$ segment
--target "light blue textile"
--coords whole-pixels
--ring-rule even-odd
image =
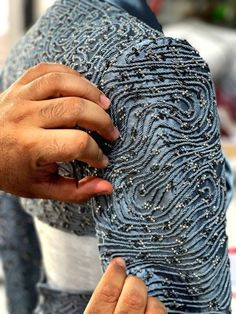
[[[106,143],[97,135],[93,135],[110,159],[110,166],[104,171],[89,168],[79,162],[75,162],[79,176],[90,174],[101,175],[111,181],[115,191],[111,197],[101,197],[83,206],[40,200],[25,200],[24,204],[27,211],[53,226],[62,230],[82,235],[93,233],[95,223],[103,269],[113,256],[122,256],[126,261],[129,273],[140,276],[146,282],[149,294],[160,298],[166,305],[170,313],[230,313],[230,303],[231,297],[229,263],[227,253],[227,238],[225,232],[225,214],[228,202],[225,160],[220,147],[219,122],[216,107],[215,94],[208,67],[196,51],[185,41],[167,38],[160,32],[155,30],[116,7],[99,0],[58,0],[18,44],[12,52],[3,73],[4,89],[8,86],[29,67],[41,62],[61,62],[72,67],[82,73],[106,93],[113,103],[109,113],[121,132],[121,139],[114,144]],[[53,313],[53,302],[48,306],[45,294],[41,308],[43,313]],[[65,175],[74,175],[69,164],[61,167],[60,172]],[[77,313],[75,308],[74,312],[69,308],[68,313]],[[61,307],[66,308],[64,298]]]

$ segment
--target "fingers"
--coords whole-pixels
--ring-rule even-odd
[[[108,163],[108,159],[103,153],[93,138],[88,134],[82,131],[76,130],[44,130],[40,132],[40,133],[34,143],[33,151],[35,152],[33,158],[34,162],[34,166],[37,168],[50,164],[58,162],[66,162],[77,159],[86,163],[93,167],[99,168],[103,168],[107,167]]]
[[[148,297],[148,300],[146,309],[145,314],[167,314],[167,311],[163,303],[161,302],[156,298],[152,297]]]
[[[143,314],[167,314],[165,307],[162,303],[155,298],[147,296],[147,290],[145,284],[141,279],[132,276],[126,277],[125,270],[122,259],[118,258],[113,260],[108,267],[92,296],[84,314],[116,314],[127,313],[132,314],[136,313]]]
[[[76,75],[81,76],[78,72],[72,69],[71,68],[61,64],[51,63],[40,63],[30,68],[24,72],[24,73],[16,82],[24,85],[29,83],[38,78],[46,74],[54,72],[68,73]]]
[[[65,97],[69,96],[72,97],[79,97],[87,99],[96,103],[105,109],[108,109],[110,102],[109,100],[103,93],[87,80],[76,74],[60,72],[51,72],[43,75],[37,78],[21,88],[25,98],[26,97],[29,100],[37,101],[38,100],[44,100],[52,98]]]
[[[79,183],[77,188],[77,183],[75,179],[67,178],[55,175],[54,179],[51,175],[49,180],[42,183],[38,183],[33,186],[32,191],[36,196],[42,198],[47,199],[51,199],[63,202],[72,203],[82,203],[97,195],[107,195],[112,193],[112,186],[109,182],[99,178],[95,177],[87,177],[82,179]]]
[[[126,280],[122,291],[118,302],[114,312],[116,314],[122,313],[137,314],[144,314],[147,302],[147,289],[143,281],[137,277],[129,276]]]
[[[101,107],[94,103],[88,100],[80,98],[70,97],[54,99],[46,101],[42,101],[37,104],[34,111],[30,116],[31,121],[36,125],[42,128],[73,128],[77,126],[96,131],[107,140],[116,140],[119,136],[119,132],[114,126],[112,121],[110,117]]]
[[[120,296],[126,276],[125,268],[123,260],[118,258],[113,260],[110,264],[94,292],[85,310],[84,314],[105,314],[103,313],[109,314],[114,313],[115,308],[118,300]]]

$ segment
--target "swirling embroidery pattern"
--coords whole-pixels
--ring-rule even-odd
[[[61,62],[83,73],[103,90],[112,100],[111,116],[121,132],[122,138],[113,146],[109,143],[103,144],[103,149],[109,154],[110,162],[109,168],[103,172],[88,168],[75,161],[78,175],[91,174],[102,174],[114,184],[114,194],[110,197],[100,197],[86,206],[80,206],[42,200],[24,200],[25,208],[35,216],[57,228],[80,235],[86,235],[94,232],[94,221],[88,207],[92,205],[97,235],[100,241],[99,248],[104,269],[113,256],[123,256],[127,263],[129,273],[140,276],[145,280],[150,294],[158,297],[166,303],[170,313],[229,313],[230,299],[230,286],[225,227],[225,182],[224,159],[220,148],[218,119],[213,88],[207,65],[187,42],[164,37],[141,22],[120,10],[97,0],[60,0],[46,13],[19,43],[13,51],[3,74],[5,88],[11,84],[25,69],[39,62]],[[61,165],[60,172],[65,175],[72,175],[71,165]],[[101,142],[100,138],[94,135],[97,141]]]
[[[11,84],[28,68],[41,62],[57,62],[68,65],[83,74],[93,82],[100,87],[101,76],[105,70],[109,68],[130,42],[139,42],[146,38],[156,38],[164,35],[155,31],[123,11],[117,8],[97,0],[93,1],[61,0],[55,3],[48,11],[19,42],[10,54],[9,61],[4,69],[3,76],[4,89]],[[84,206],[80,206],[73,204],[70,205],[59,202],[53,202],[46,200],[37,200],[23,199],[22,203],[28,212],[34,215],[53,226],[79,235],[88,235],[95,234],[94,223],[89,203]],[[61,174],[72,176],[72,170],[71,165],[62,165],[60,169]],[[86,169],[82,168],[80,163],[76,162],[78,178],[89,172]]]
[[[105,74],[102,79],[103,90],[111,97],[112,105],[111,114],[122,135],[121,139],[112,149],[109,156],[111,161],[109,169],[104,173],[105,177],[113,183],[116,189],[110,198],[105,197],[98,200],[95,215],[98,236],[100,240],[100,250],[104,268],[113,256],[123,256],[127,262],[129,273],[137,275],[144,279],[151,295],[161,297],[172,313],[226,313],[229,304],[222,291],[230,291],[228,260],[226,252],[225,219],[225,189],[223,160],[219,139],[219,132],[215,98],[208,67],[198,54],[187,42],[168,38],[161,38],[154,41],[145,41],[141,44],[126,50]]]

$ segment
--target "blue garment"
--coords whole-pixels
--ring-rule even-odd
[[[105,269],[112,257],[121,256],[127,261],[128,273],[139,276],[146,282],[149,294],[160,298],[166,305],[170,313],[230,313],[230,275],[227,251],[227,238],[225,232],[225,214],[228,202],[225,166],[225,160],[220,146],[219,123],[213,86],[208,67],[196,51],[186,41],[169,38],[116,6],[101,0],[58,0],[15,47],[3,71],[3,85],[5,89],[27,68],[41,62],[62,62],[82,73],[106,93],[113,103],[109,112],[121,133],[121,139],[114,144],[106,143],[96,134],[92,134],[110,159],[110,166],[102,172],[75,161],[78,175],[100,175],[111,181],[114,187],[113,196],[99,197],[83,206],[43,200],[24,200],[25,209],[45,222],[59,229],[80,235],[94,234],[96,228],[102,264]],[[68,313],[81,313],[77,303],[72,310],[68,297],[60,298],[60,294],[44,289],[38,313],[63,312],[68,304]],[[60,174],[74,176],[69,163],[60,168]]]
[[[126,11],[131,15],[136,17],[154,29],[155,29],[161,32],[163,31],[162,27],[154,13],[152,12],[147,4],[146,0],[106,0],[107,2],[122,8]],[[233,182],[234,180],[232,172],[230,166],[229,162],[226,160],[226,172],[227,190],[227,194],[228,204],[231,201],[233,193]]]
[[[0,257],[4,266],[4,279],[8,301],[8,314],[32,314],[33,311],[37,304],[38,296],[36,285],[40,278],[41,268],[41,259],[38,241],[34,226],[32,222],[32,217],[24,212],[19,203],[18,199],[7,194],[1,193],[0,194]]]

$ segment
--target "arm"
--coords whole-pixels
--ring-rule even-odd
[[[119,135],[108,115],[104,110],[108,108],[110,102],[104,95],[77,72],[62,65],[52,64],[41,64],[28,70],[11,86],[0,95],[0,141],[1,145],[0,174],[0,190],[20,196],[34,198],[44,198],[72,202],[82,202],[99,193],[111,193],[112,188],[110,183],[99,178],[89,177],[83,179],[79,185],[76,179],[71,179],[59,176],[57,162],[70,161],[77,159],[89,163],[95,167],[102,168],[107,166],[108,160],[91,136],[82,131],[73,129],[77,125],[95,130],[108,140],[115,140]]]

